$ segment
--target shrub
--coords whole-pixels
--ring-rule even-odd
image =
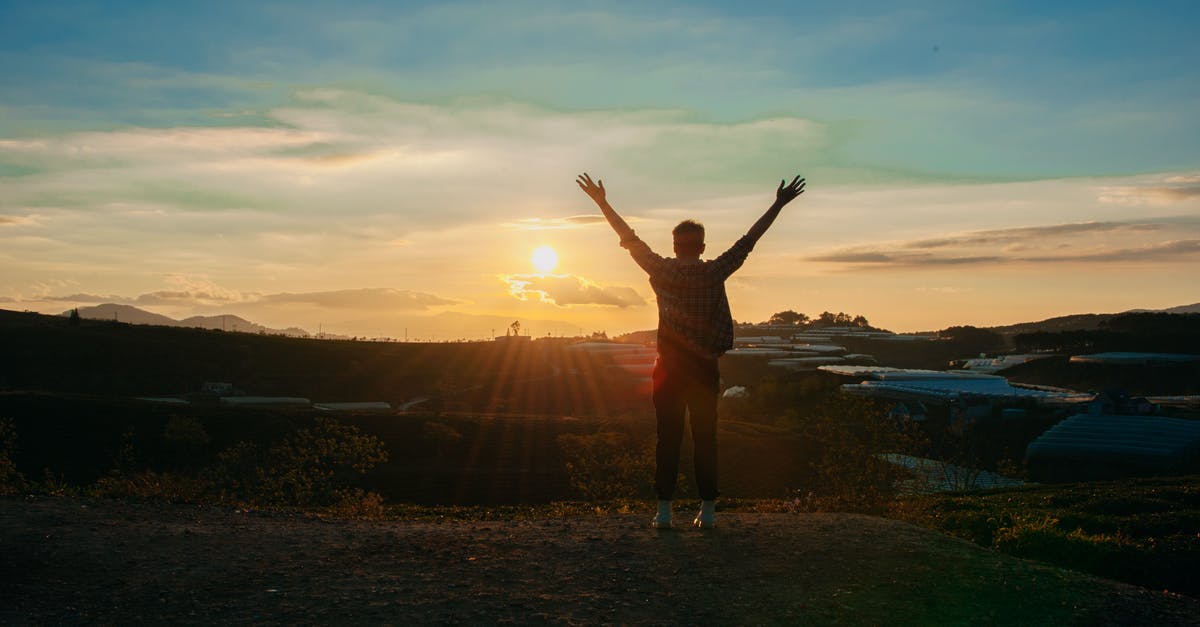
[[[17,470],[13,457],[15,456],[17,436],[13,423],[7,419],[0,419],[0,496],[6,496],[20,493],[28,488],[28,483],[24,476]]]
[[[910,424],[901,424],[889,418],[883,406],[871,400],[848,397],[835,397],[805,419],[803,427],[806,438],[814,441],[819,451],[812,463],[813,485],[802,492],[806,495],[797,501],[797,507],[877,513],[885,512],[897,494],[897,486],[906,473],[883,457],[887,453],[909,453],[918,445],[919,440]]]
[[[208,447],[211,442],[211,438],[204,426],[199,420],[194,417],[185,415],[171,415],[164,426],[162,436],[164,451],[175,466],[186,467],[194,467],[202,464]]]
[[[557,441],[565,459],[566,470],[571,487],[581,498],[589,500],[606,500],[624,498],[648,498],[653,495],[654,448],[651,442],[638,440],[628,433],[603,431],[598,433],[585,435],[565,434],[558,436]]]
[[[349,488],[351,478],[362,475],[388,458],[382,443],[374,436],[361,434],[357,427],[341,424],[332,419],[318,418],[314,425],[287,435],[281,441],[265,447],[245,442],[239,443],[220,453],[215,464],[201,474],[223,497],[267,505],[329,506],[350,501],[362,501],[366,494]]]
[[[207,484],[197,478],[175,473],[160,473],[151,471],[114,474],[100,479],[86,492],[92,496],[104,498],[128,498],[160,500],[175,503],[203,502],[208,489]]]

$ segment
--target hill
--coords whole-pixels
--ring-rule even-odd
[[[1191,625],[1200,621],[1200,600],[1139,588],[999,554],[938,533],[896,521],[851,514],[723,514],[715,531],[655,531],[645,527],[645,513],[495,518],[478,509],[473,520],[346,521],[216,507],[51,498],[0,502],[0,545],[7,547],[0,569],[0,624],[146,623],[199,624],[255,623],[430,624],[454,623],[787,624]]]
[[[990,330],[1006,335],[1015,335],[1023,333],[1045,332],[1081,331],[1096,330],[1101,328],[1112,319],[1129,314],[1160,313],[1175,314],[1193,314],[1200,313],[1200,303],[1158,310],[1136,309],[1118,313],[1105,313],[1101,314],[1091,313],[1069,315],[1050,318],[1040,321],[990,327]]]
[[[1038,321],[991,327],[990,330],[1006,335],[1015,335],[1023,333],[1040,332],[1056,332],[1078,330],[1092,330],[1099,329],[1105,321],[1109,320],[1119,314],[1076,314],[1056,317]]]
[[[235,315],[195,316],[180,320],[147,311],[133,306],[109,303],[90,307],[77,308],[80,317],[85,319],[113,321],[141,325],[153,325],[173,327],[184,327],[250,333],[261,333],[294,337],[308,337],[312,335],[303,329],[292,327],[285,329],[275,329],[257,324]],[[70,315],[71,309],[60,314],[64,316]]]
[[[163,396],[196,392],[205,381],[229,382],[251,394],[303,397],[316,401],[382,401],[397,404],[419,398],[431,399],[440,410],[575,415],[582,409],[593,415],[605,415],[643,406],[646,399],[626,393],[638,387],[627,372],[609,367],[611,360],[565,351],[568,340],[542,339],[535,342],[411,343],[308,339],[163,326],[134,325],[110,320],[82,320],[73,326],[67,318],[0,310],[0,344],[5,347],[6,359],[0,361],[0,388],[117,396]]]

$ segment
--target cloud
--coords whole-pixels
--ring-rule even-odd
[[[335,88],[296,91],[289,103],[264,111],[260,119],[222,127],[121,128],[0,140],[4,162],[37,174],[7,178],[6,202],[43,206],[92,208],[112,203],[154,202],[176,210],[254,209],[285,215],[322,214],[335,210],[342,216],[403,215],[411,224],[439,228],[488,219],[511,220],[513,203],[536,207],[537,212],[558,213],[566,200],[577,206],[578,196],[571,183],[581,163],[622,179],[627,188],[654,179],[653,188],[675,200],[707,197],[722,184],[740,184],[783,157],[795,168],[814,162],[824,145],[819,124],[795,115],[777,115],[769,118],[719,121],[682,109],[559,110],[510,100],[467,98],[437,104],[417,103]],[[550,219],[543,226],[564,228],[596,221],[596,216],[574,216]],[[517,223],[529,228],[539,226],[535,219]]]
[[[915,288],[916,291],[925,293],[944,294],[958,294],[972,291],[971,288],[966,288],[947,286],[925,286]]]
[[[553,218],[525,218],[503,224],[504,227],[521,230],[556,230],[576,228],[592,224],[601,223],[606,220],[600,215],[590,215],[584,214]]]
[[[583,305],[614,306],[620,308],[643,305],[647,302],[632,288],[620,286],[604,286],[582,277],[571,275],[549,275],[520,274],[500,276],[501,280],[508,284],[510,294],[521,300],[533,299],[562,306]]]
[[[1185,262],[1200,251],[1196,239],[1149,240],[1154,235],[1166,232],[1176,235],[1187,230],[1196,231],[1195,224],[1187,219],[1168,218],[1158,222],[1087,222],[976,231],[934,238],[927,238],[868,246],[854,246],[808,256],[809,261],[843,264],[856,269],[899,267],[910,268],[1024,263],[1043,264],[1070,263],[1104,263]]]
[[[203,306],[207,307],[235,305],[246,306],[292,306],[303,305],[328,309],[359,309],[377,311],[417,311],[460,302],[427,293],[390,288],[367,288],[297,293],[275,293],[271,294],[243,293],[220,288],[210,283],[187,281],[190,286],[197,289],[164,290],[146,293],[133,297],[79,293],[62,296],[48,296],[41,299],[48,301],[127,304],[141,306],[180,306],[184,307]]]
[[[940,256],[924,253],[911,253],[876,250],[853,250],[811,256],[806,259],[811,261],[866,265],[873,264],[881,266],[909,266],[926,265],[935,266],[976,264],[1002,261],[1002,257],[992,256]]]
[[[1051,262],[1132,262],[1177,261],[1200,254],[1200,240],[1176,240],[1138,247],[1101,251],[1072,255],[1029,257],[1019,260],[1042,263]]]
[[[130,304],[137,300],[117,295],[110,295],[106,296],[86,293],[77,293],[63,296],[55,296],[47,295],[37,297],[37,300],[56,302],[102,303],[107,303]]]
[[[35,218],[28,216],[20,216],[0,215],[0,227],[5,226],[13,226],[35,224]]]
[[[356,309],[406,311],[423,310],[439,306],[455,304],[459,301],[444,298],[428,293],[389,288],[363,288],[354,289],[300,293],[283,293],[264,295],[256,300],[262,304],[275,305],[299,304],[334,309]]]
[[[1024,246],[1032,240],[1101,232],[1126,231],[1153,231],[1162,229],[1164,225],[1150,223],[1093,222],[1080,222],[1045,226],[1019,227],[971,232],[955,236],[917,240],[902,245],[906,248],[922,249],[955,246],[973,246],[1019,242]]]
[[[1149,205],[1170,205],[1200,198],[1200,176],[1192,175],[1174,175],[1159,177],[1138,185],[1106,186],[1101,188],[1097,198],[1104,203],[1134,206]]]
[[[216,305],[245,302],[243,298],[239,295],[222,294],[202,291],[177,291],[165,290],[138,295],[131,303],[148,306],[153,305]]]

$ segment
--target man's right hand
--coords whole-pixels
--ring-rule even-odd
[[[577,177],[576,181],[580,188],[599,206],[603,206],[606,201],[606,192],[604,188],[602,180],[593,181],[586,172]]]

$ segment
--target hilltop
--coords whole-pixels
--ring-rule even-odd
[[[1200,302],[1195,304],[1179,306],[1160,310],[1136,309],[1118,313],[1105,313],[1101,314],[1091,313],[1069,315],[1049,318],[1039,321],[989,327],[989,330],[1006,335],[1015,335],[1023,333],[1045,332],[1080,331],[1100,329],[1108,322],[1122,315],[1144,313],[1187,314],[1200,314]]]
[[[191,317],[178,320],[129,305],[107,303],[77,309],[83,319],[110,320],[134,324],[200,328],[251,333],[262,333],[295,337],[313,337],[313,333],[297,327],[278,329],[267,327],[233,314]],[[1200,302],[1162,309],[1133,309],[1117,313],[1083,313],[1053,317],[1042,320],[987,327],[981,327],[1006,336],[1036,332],[1056,332],[1100,329],[1107,321],[1124,314],[1145,313],[1200,314]],[[454,312],[444,312],[437,317],[455,320],[444,324],[451,326],[462,326],[462,318],[480,318],[472,324],[479,326],[487,323],[494,327],[505,328],[509,322],[493,316],[476,316]],[[655,330],[640,330],[621,334],[618,339],[625,342],[653,342]],[[555,328],[574,328],[570,324],[560,321],[541,321]],[[327,339],[351,339],[348,335],[320,334]],[[66,316],[70,314],[69,310],[59,315]]]
[[[234,315],[193,316],[179,320],[128,305],[108,303],[90,307],[81,307],[76,309],[81,318],[92,320],[108,320],[133,324],[194,328],[249,333],[260,333],[293,337],[311,337],[310,333],[298,327],[291,327],[284,329],[276,329],[264,326]],[[71,309],[59,315],[67,316],[71,315]]]
[[[285,624],[299,622],[367,624],[538,622],[629,624],[795,624],[1190,625],[1200,621],[1200,600],[1135,587],[1002,555],[938,533],[896,521],[853,514],[722,514],[720,528],[707,532],[684,529],[660,532],[646,528],[644,513],[506,519],[349,521],[217,507],[39,497],[31,501],[0,501],[0,544],[7,549],[0,570],[0,623],[60,623]]]

